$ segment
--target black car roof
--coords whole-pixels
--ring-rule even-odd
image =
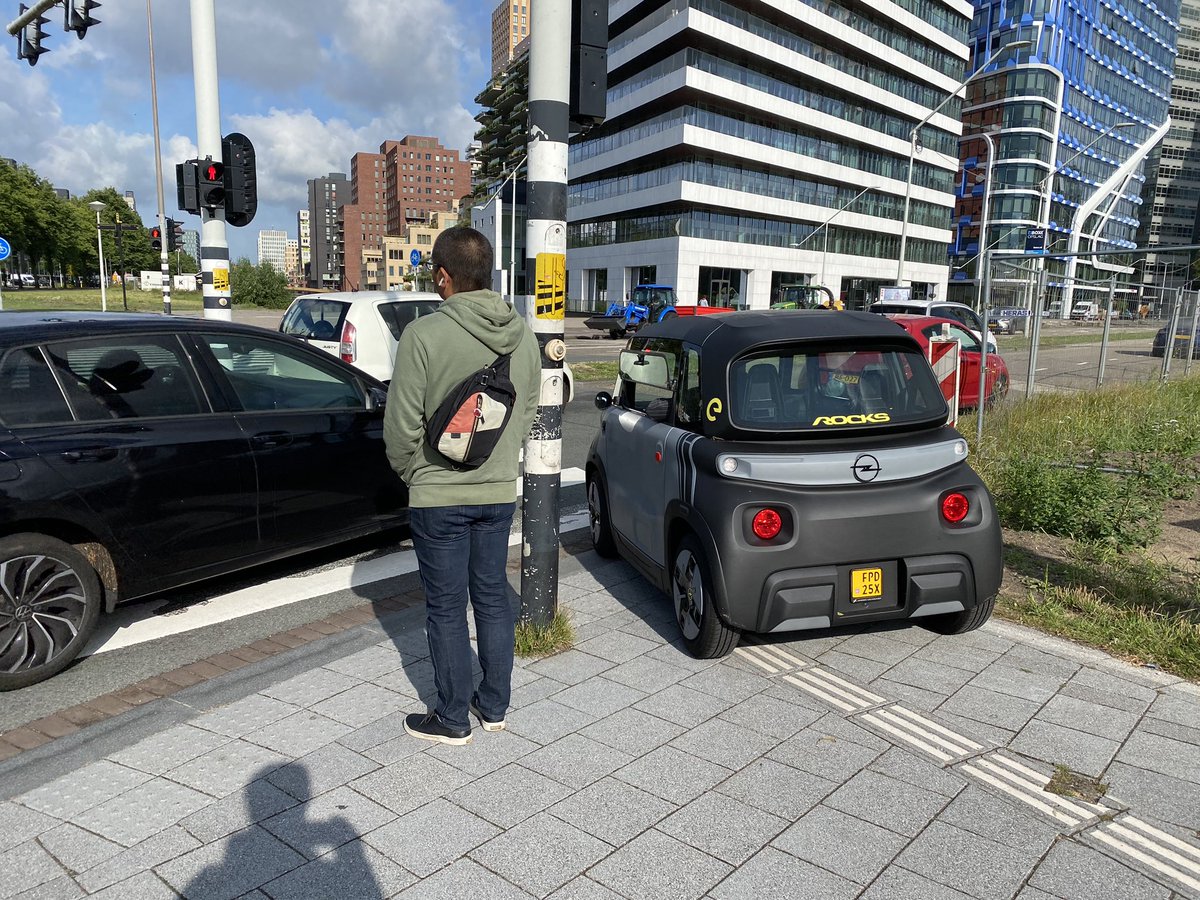
[[[749,347],[772,343],[821,340],[889,339],[916,343],[903,328],[880,314],[851,311],[808,310],[762,310],[673,317],[639,330],[638,336],[678,339],[702,346],[706,354],[738,356]]]
[[[240,324],[225,320],[143,313],[67,311],[8,311],[0,313],[0,343],[8,345],[19,343],[129,332],[164,331],[212,331],[258,333],[267,330],[257,326]]]

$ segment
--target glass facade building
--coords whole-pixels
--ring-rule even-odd
[[[972,52],[977,58],[999,43],[1029,41],[1017,63],[973,80],[964,103],[954,238],[951,249],[950,299],[976,303],[981,251],[1024,251],[1028,228],[1045,227],[1048,252],[1133,249],[1143,216],[1144,161],[1161,137],[1167,117],[1179,21],[1179,0],[1032,0],[976,0],[971,36]],[[1106,300],[1109,277],[1127,278],[1134,255],[1082,258],[1078,264],[1047,258],[1044,302],[1049,310],[1067,317],[1070,298]],[[1002,264],[993,270],[993,305],[1015,303],[1011,296],[997,298],[1026,277]],[[996,147],[991,161],[984,132]]]
[[[966,76],[971,5],[963,0],[905,0],[876,6],[856,0],[612,0],[610,7],[608,117],[602,125],[571,141],[568,196],[569,295],[591,305],[620,298],[640,281],[673,284],[684,304],[700,299],[759,309],[790,295],[789,288],[824,285],[851,308],[864,306],[897,279],[911,132],[926,117],[914,163],[904,273],[918,294],[945,294],[961,124],[958,98],[941,106]]]

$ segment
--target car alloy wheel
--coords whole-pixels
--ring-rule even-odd
[[[686,641],[694,641],[699,636],[702,625],[706,600],[705,589],[698,561],[689,547],[683,545],[677,553],[672,574],[672,593],[676,620]]]
[[[617,551],[610,524],[604,485],[598,475],[594,475],[587,481],[587,498],[590,532],[594,548],[600,557],[615,558]]]

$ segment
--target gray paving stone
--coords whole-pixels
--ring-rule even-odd
[[[974,673],[978,673],[999,658],[1005,650],[975,646],[960,639],[964,636],[958,636],[959,640],[942,637],[915,652],[911,660],[924,660]]]
[[[955,827],[1019,851],[1032,847],[1049,846],[1059,833],[1057,828],[1038,817],[1032,808],[1014,802],[1011,798],[995,794],[974,785],[969,785],[949,803],[938,819],[941,823]]]
[[[820,718],[820,712],[780,700],[764,691],[732,706],[719,714],[718,719],[771,738],[782,740],[790,737]]]
[[[624,900],[624,898],[589,878],[581,876],[568,883],[550,895],[549,900]]]
[[[472,897],[485,898],[489,900],[528,900],[533,896],[513,885],[469,859],[463,859],[398,893],[394,900],[461,900]]]
[[[1105,780],[1109,785],[1111,795],[1130,805],[1136,811],[1145,812],[1200,833],[1200,785],[1115,761],[1105,773]]]
[[[291,703],[261,694],[253,694],[200,715],[189,722],[191,726],[228,738],[238,738],[295,713],[303,707],[304,703]]]
[[[690,674],[689,670],[651,657],[647,655],[643,655],[627,662],[622,663],[606,670],[604,674],[605,678],[645,692],[652,693],[684,679]]]
[[[200,846],[200,842],[180,827],[172,827],[158,833],[131,848],[76,876],[78,883],[90,894],[124,883],[142,873],[146,873],[153,867],[185,854]],[[120,897],[119,893],[114,890],[113,897]]]
[[[711,891],[710,896],[716,900],[797,900],[801,898],[818,900],[849,900],[857,895],[861,887],[828,871],[768,846],[741,866]]]
[[[352,730],[350,726],[308,710],[302,710],[294,714],[244,736],[244,740],[291,757],[300,757],[334,741]]]
[[[670,686],[636,703],[634,708],[689,729],[719,714],[733,705],[734,701],[727,700],[686,687],[682,683]]]
[[[378,763],[339,744],[333,743],[323,747],[273,771],[267,778],[272,784],[299,800],[304,801],[337,787],[341,786],[378,768]]]
[[[732,773],[729,769],[706,761],[671,747],[660,747],[614,772],[616,778],[678,805],[686,803],[725,780]]]
[[[361,679],[325,668],[318,668],[307,671],[261,691],[265,695],[301,707],[307,707],[333,696],[361,683]]]
[[[865,686],[884,675],[892,666],[887,663],[882,663],[844,652],[843,645],[835,649],[827,651],[818,656],[816,661],[823,667],[854,683]]]
[[[633,756],[640,756],[666,743],[684,731],[683,727],[636,709],[627,708],[583,728],[580,734]]]
[[[445,799],[440,798],[365,835],[364,841],[385,856],[420,877],[428,876],[499,834],[500,829]]]
[[[971,896],[932,881],[896,865],[891,865],[883,871],[867,890],[860,895],[860,900],[974,900]]]
[[[736,867],[760,850],[788,826],[788,820],[751,807],[721,793],[713,792],[699,797],[658,823],[656,828],[705,853]]]
[[[594,866],[588,874],[593,879],[624,896],[662,900],[691,900],[702,896],[730,873],[733,867],[656,830],[651,828]],[[654,865],[646,865],[645,860],[654,860]]]
[[[875,680],[867,686],[873,693],[902,703],[908,708],[918,712],[929,713],[933,712],[949,698],[949,694],[889,680],[886,676]]]
[[[148,780],[151,776],[143,772],[105,760],[98,760],[13,799],[18,803],[44,814],[65,820],[71,819],[83,811],[121,794]]]
[[[1043,704],[969,684],[963,687],[947,700],[937,711],[954,714],[973,721],[980,722],[1013,731],[1022,729],[1037,713]]]
[[[1147,717],[1161,719],[1194,728],[1200,726],[1200,699],[1192,694],[1167,688],[1157,697],[1146,712]]]
[[[853,635],[838,648],[844,653],[891,666],[900,662],[913,654],[917,647],[909,643],[895,639],[892,632],[868,632]]]
[[[678,627],[674,621],[673,616],[665,616],[652,612],[648,613],[638,609],[638,618],[631,622],[620,627],[620,631],[637,636],[663,645],[678,636]]]
[[[807,730],[838,739],[851,742],[867,748],[876,750],[881,753],[893,747],[892,742],[877,735],[852,720],[845,718],[839,713],[828,712],[810,726]]]
[[[1200,746],[1200,724],[1196,727],[1191,727],[1164,719],[1144,717],[1137,724],[1137,729],[1146,734],[1169,738],[1188,744]]]
[[[0,853],[37,836],[61,825],[61,820],[57,818],[12,802],[0,802]]]
[[[1083,667],[1080,662],[1067,656],[1046,651],[1017,641],[1001,658],[1001,663],[1027,671],[1072,677]]]
[[[465,747],[453,747],[445,745],[437,745],[430,748],[427,753],[473,776],[483,776],[521,759],[539,749],[540,745],[509,731],[493,734],[475,728],[473,742]]]
[[[612,845],[620,847],[676,809],[675,805],[614,778],[604,778],[581,790],[572,793],[548,809],[551,814]]]
[[[838,782],[826,779],[767,758],[760,758],[715,787],[719,792],[735,798],[750,806],[781,816],[790,821],[802,815],[836,789]]]
[[[614,662],[576,649],[569,649],[529,664],[528,668],[531,672],[548,677],[564,685],[573,685],[585,681],[595,675],[614,667]]]
[[[171,770],[166,774],[170,779],[215,797],[225,797],[259,778],[264,778],[276,769],[291,761],[290,757],[239,739],[235,740]]]
[[[551,743],[567,735],[580,730],[595,721],[597,717],[585,712],[559,703],[552,699],[543,699],[523,708],[510,711],[506,718],[510,730],[528,739],[544,745]]]
[[[410,697],[372,683],[363,683],[311,706],[311,711],[353,728],[359,728],[404,708],[412,701]]]
[[[1173,895],[1170,890],[1098,851],[1071,841],[1061,841],[1056,843],[1037,867],[1029,881],[1030,886],[1065,897],[1085,897],[1089,900],[1167,900]]]
[[[740,727],[717,717],[702,723],[673,739],[668,745],[729,769],[737,771],[778,744],[778,740]]]
[[[1025,886],[1016,896],[1013,900],[1064,900],[1064,898],[1059,898],[1033,887]]]
[[[773,847],[862,885],[869,883],[906,845],[906,839],[897,833],[825,805],[817,805],[770,842]]]
[[[966,779],[954,771],[943,768],[901,748],[896,747],[887,751],[870,765],[870,770],[889,776],[904,783],[929,790],[948,798],[957,795],[967,784]]]
[[[296,805],[299,801],[291,795],[277,788],[264,777],[247,784],[244,789],[212,802],[203,808],[181,820],[179,825],[202,843],[211,843],[258,822],[262,821]]]
[[[524,821],[471,851],[470,858],[535,896],[544,897],[575,878],[606,856],[611,849],[608,844],[546,813],[541,813]],[[547,848],[555,848],[553,853],[546,852]]]
[[[430,700],[437,695],[432,666],[427,658],[411,662],[407,660],[402,667],[371,679],[371,683],[403,695],[416,699]]]
[[[576,789],[581,789],[627,764],[634,758],[630,755],[578,734],[572,734],[533,752],[522,758],[521,765]]]
[[[177,823],[186,816],[205,806],[211,800],[207,795],[165,778],[157,777],[76,816],[73,821],[82,827],[128,848]]]
[[[362,841],[357,839],[264,885],[261,895],[276,900],[328,900],[333,897],[348,900],[381,900],[416,882],[416,877]]]
[[[629,706],[646,697],[646,692],[607,679],[600,675],[562,690],[554,695],[554,702],[580,710],[598,719]]]
[[[1035,718],[1019,732],[1009,745],[1011,750],[1054,765],[1065,765],[1074,770],[1092,776],[1099,776],[1109,764],[1120,746],[1118,742],[1040,720]]]
[[[304,864],[304,858],[257,825],[216,842],[203,846],[155,868],[155,873],[174,889],[191,900],[231,900],[259,887]]]
[[[772,683],[760,674],[748,672],[723,664],[705,669],[690,676],[679,684],[684,688],[696,691],[718,698],[731,704],[742,702],[760,693]]]
[[[608,660],[614,663],[623,663],[642,655],[661,646],[658,642],[622,632],[610,632],[610,633],[586,640],[576,646],[579,651]]]
[[[1050,699],[1035,718],[1086,733],[1119,741],[1124,740],[1138,722],[1139,716],[1086,701],[1060,695]]]
[[[0,854],[0,897],[7,897],[39,887],[66,875],[66,870],[41,846],[35,841],[30,840]]]
[[[42,834],[38,840],[42,847],[50,853],[60,865],[70,872],[81,872],[91,868],[113,857],[125,849],[121,845],[85,830],[72,823],[65,823]]]
[[[310,860],[315,859],[394,820],[397,814],[348,787],[340,787],[261,821],[258,825]]]
[[[390,635],[384,640],[378,642],[375,646],[399,654],[404,665],[409,665],[418,660],[429,658],[429,649],[428,638],[424,628],[424,622],[423,617],[420,624],[410,625],[401,632]]]
[[[984,746],[1005,747],[1012,741],[1016,734],[1016,730],[1004,728],[993,724],[982,722],[952,713],[943,706],[937,712],[936,719],[943,726]]]
[[[1067,680],[1068,676],[1062,674],[1039,672],[1032,672],[1010,666],[1001,661],[989,666],[969,682],[976,687],[1043,704],[1050,699]]]
[[[646,656],[687,670],[691,672],[698,672],[720,663],[720,659],[699,659],[688,653],[681,643],[681,639],[677,639],[671,642],[660,646],[648,652]]]
[[[470,776],[450,765],[425,753],[420,753],[375,771],[351,782],[350,787],[365,797],[390,809],[398,814],[403,815],[438,797],[448,795],[469,781]],[[413,743],[426,743],[413,738]]]
[[[75,900],[84,896],[82,889],[68,876],[62,876],[53,880],[12,896],[11,900]]]
[[[458,789],[448,795],[450,801],[502,828],[512,827],[571,794],[571,790],[563,784],[517,764],[509,765]]]
[[[411,699],[408,706],[356,729],[338,738],[336,743],[358,753],[363,753],[372,748],[402,736],[407,736],[403,729],[403,723],[408,711],[417,711],[408,709],[419,702]],[[424,705],[420,703],[420,708],[424,710]]]
[[[1008,897],[1015,893],[1046,848],[1030,846],[1022,852],[941,822],[935,822],[896,857],[899,864],[919,875],[979,898]]]
[[[1160,694],[1155,688],[1140,683],[1131,677],[1122,676],[1088,667],[1084,667],[1072,677],[1065,687],[1085,689],[1095,692],[1098,698],[1094,701],[1113,708],[1138,713],[1144,712]]]
[[[353,678],[369,681],[400,668],[406,660],[392,643],[387,646],[375,645],[325,664],[325,668]]]
[[[111,761],[154,775],[161,775],[173,768],[217,748],[230,740],[227,736],[187,724],[181,724],[147,738],[108,757]]]
[[[145,872],[88,896],[102,900],[177,900],[178,894],[152,872]]]
[[[824,805],[908,837],[914,837],[934,819],[947,803],[945,796],[867,769],[858,773],[824,800]]]
[[[1040,637],[1040,633],[1030,629],[1021,632],[1018,626],[1011,626],[1011,630],[1005,635],[994,621],[978,630],[969,632],[960,635],[946,636],[940,636],[937,641],[967,647],[977,650],[1002,654],[1008,652],[1017,642],[1012,635],[1012,630]],[[1061,641],[1058,646],[1064,646]]]
[[[917,652],[888,669],[885,674],[887,680],[925,689],[931,689],[944,693],[952,694],[973,678],[975,673],[975,669],[965,669],[924,658]]]
[[[827,733],[818,723],[805,729],[768,752],[767,757],[778,762],[821,776],[838,783],[843,782],[877,758],[882,751]]]
[[[399,733],[391,739],[362,750],[362,755],[383,766],[393,765],[419,754],[425,754],[432,750],[432,744],[414,738],[403,731],[403,721],[406,713],[398,717],[401,727]],[[412,712],[425,713],[427,709],[422,701],[414,701],[419,705],[418,709],[409,710]]]
[[[536,677],[535,679],[512,690],[510,701],[510,711],[520,709],[531,705],[542,699],[550,698],[568,686],[563,683],[547,677]]]

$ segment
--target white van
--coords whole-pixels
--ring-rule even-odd
[[[1099,314],[1099,308],[1097,302],[1082,301],[1078,301],[1073,304],[1070,316],[1071,320],[1076,320],[1089,321],[1097,319]]]

